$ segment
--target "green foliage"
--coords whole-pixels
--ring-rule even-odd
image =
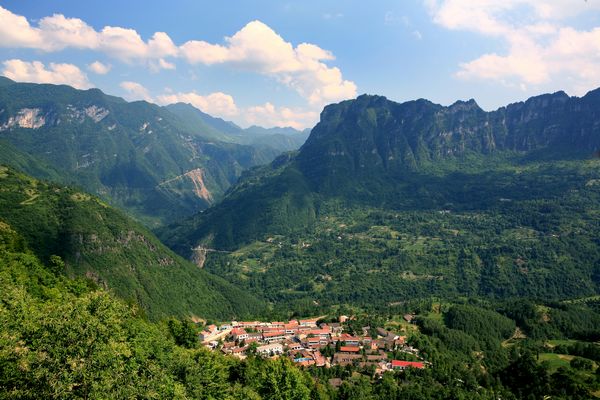
[[[169,330],[174,339],[176,344],[183,347],[188,348],[195,348],[198,343],[198,331],[195,325],[188,319],[180,320],[170,318],[167,323]]]
[[[0,141],[0,163],[10,165],[40,179],[50,179],[63,184],[76,185],[127,211],[149,225],[159,225],[204,209],[223,194],[237,179],[243,169],[269,162],[278,154],[277,150],[263,146],[250,146],[233,143],[221,132],[207,125],[174,114],[165,108],[144,102],[129,103],[120,98],[109,96],[96,89],[81,91],[67,86],[45,85],[14,82],[0,86],[0,107],[5,111],[0,118],[1,124],[6,124],[22,110],[36,110],[39,125],[35,129],[14,125],[3,131]],[[211,195],[195,195],[198,183],[190,178],[201,175],[201,183]],[[192,170],[193,175],[184,175]]]
[[[0,383],[0,399],[90,399],[123,398],[159,399],[309,399],[315,385],[311,378],[285,360],[273,361],[252,358],[244,362],[202,349],[191,349],[191,334],[195,334],[190,322],[173,320],[164,325],[150,323],[140,317],[135,309],[112,298],[109,293],[89,286],[83,281],[72,281],[63,276],[53,274],[32,255],[0,249]],[[181,347],[171,339],[168,331],[175,332],[174,337],[186,347]],[[5,238],[7,230],[2,229],[0,237]]]
[[[471,306],[461,305],[456,305],[451,307],[447,313],[445,313],[444,318],[445,323],[449,328],[461,330],[471,335],[480,339],[484,339],[491,338],[497,340],[503,340],[509,338],[514,333],[515,325],[514,321],[493,311]]]
[[[183,316],[197,315],[212,318],[230,318],[260,314],[264,309],[264,304],[218,277],[214,276],[182,259],[164,246],[145,228],[93,197],[69,188],[48,184],[28,177],[3,167],[0,179],[0,220],[7,222],[42,260],[47,260],[51,270],[71,276],[86,277],[101,286],[109,288],[118,296],[141,307],[151,319],[158,319],[174,315]],[[3,238],[12,249],[24,246],[14,235]]]

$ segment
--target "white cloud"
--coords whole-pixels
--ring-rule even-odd
[[[68,18],[60,14],[56,14],[40,19],[37,27],[31,26],[25,17],[17,15],[0,6],[0,46],[11,48],[30,48],[48,52],[71,48],[92,50],[99,51],[125,62],[159,60],[164,58],[177,56],[179,51],[167,34],[163,32],[156,32],[146,43],[135,30],[119,27],[106,26],[101,31],[97,31],[82,20],[77,18]]]
[[[341,71],[337,68],[327,66],[323,61],[333,60],[334,56],[328,51],[322,49],[314,44],[302,43],[295,47],[291,43],[287,42],[267,25],[259,21],[252,21],[232,36],[225,39],[226,45],[213,44],[203,41],[189,41],[183,44],[180,48],[182,56],[190,63],[201,63],[207,65],[228,63],[238,68],[274,77],[280,82],[292,88],[314,105],[320,105],[324,103],[354,97],[356,93],[356,86],[353,82],[343,79]]]
[[[501,2],[489,0],[468,1],[464,0],[425,0],[434,22],[448,29],[470,31],[506,42],[507,50],[504,54],[492,53],[482,55],[475,59],[461,64],[456,76],[463,79],[482,79],[495,80],[507,85],[526,89],[533,86],[545,86],[553,89],[564,88],[578,95],[584,94],[589,89],[600,85],[600,26],[589,30],[578,30],[565,24],[569,18],[587,12],[600,10],[600,2],[584,1],[556,0],[545,2],[529,0],[505,0]]]
[[[11,79],[20,82],[63,84],[72,86],[79,89],[85,89],[91,87],[86,75],[76,66],[72,64],[60,63],[50,63],[47,68],[42,62],[38,61],[28,62],[17,59],[12,59],[3,62],[4,68],[1,74]]]
[[[191,104],[202,111],[211,115],[230,118],[234,116],[238,115],[239,111],[232,96],[221,92],[215,92],[205,96],[192,92],[180,93],[168,93],[157,96],[157,102],[164,105],[181,102]]]
[[[244,114],[244,118],[247,125],[258,125],[266,127],[292,127],[298,129],[302,129],[313,126],[317,121],[319,116],[318,112],[305,110],[293,109],[285,107],[278,107],[268,102],[263,105],[256,106],[247,108]]]
[[[148,89],[139,83],[131,81],[122,81],[119,86],[127,92],[125,96],[128,100],[132,101],[139,100],[144,100],[149,102],[153,102],[154,100],[150,94]]]
[[[312,106],[319,107],[326,103],[356,97],[356,83],[344,79],[339,68],[331,67],[325,63],[335,59],[332,53],[314,44],[301,43],[294,47],[267,25],[259,21],[252,21],[232,36],[225,38],[225,44],[213,44],[200,40],[191,40],[178,47],[165,32],[157,32],[146,42],[136,30],[122,27],[106,26],[97,31],[83,20],[58,14],[42,18],[36,26],[32,26],[25,17],[15,14],[0,6],[0,47],[15,48],[30,48],[48,52],[70,48],[97,51],[124,62],[145,64],[155,72],[164,69],[175,69],[175,64],[168,58],[182,58],[192,64],[227,64],[237,68],[272,77],[282,84],[291,88],[309,101]]]
[[[26,18],[12,13],[4,8],[0,7],[0,46],[5,47],[21,47],[32,48],[39,47],[43,42],[42,37],[38,29],[32,28]]]
[[[111,69],[111,65],[101,63],[100,61],[95,61],[87,66],[89,70],[96,74],[103,75],[107,74]]]
[[[151,61],[149,65],[151,70],[154,72],[158,72],[161,70],[175,70],[177,66],[173,63],[169,62],[162,58],[157,61]]]

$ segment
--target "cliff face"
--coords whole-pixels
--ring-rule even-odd
[[[441,163],[456,160],[469,155],[484,156],[505,152],[574,155],[589,156],[600,148],[600,91],[589,92],[584,98],[572,98],[561,92],[534,97],[523,103],[515,103],[492,112],[485,112],[472,100],[465,102],[459,101],[448,107],[443,107],[424,100],[420,100],[399,104],[378,96],[361,96],[355,100],[344,102],[326,107],[321,116],[321,121],[313,130],[297,159],[301,169],[316,188],[332,189],[339,186],[339,179],[368,175],[401,175],[411,171],[424,171]]]
[[[459,209],[486,208],[493,204],[509,187],[512,194],[533,199],[550,192],[559,193],[564,187],[531,185],[538,178],[517,171],[517,165],[547,161],[590,159],[600,148],[600,89],[581,98],[569,97],[563,92],[539,96],[489,112],[482,110],[473,100],[456,102],[447,108],[424,100],[396,103],[379,96],[363,96],[326,107],[307,141],[297,153],[278,158],[271,165],[247,173],[229,191],[223,201],[203,213],[162,231],[163,239],[183,255],[189,256],[189,250],[206,241],[217,247],[232,248],[268,234],[287,234],[311,227],[323,210],[322,205],[330,200],[393,209],[441,209],[450,204]]]

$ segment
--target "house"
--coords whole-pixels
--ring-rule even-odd
[[[313,357],[315,361],[316,366],[319,367],[325,366],[327,364],[327,360],[326,359],[321,353],[319,350],[317,350],[313,353]]]
[[[225,342],[221,348],[221,351],[226,354],[227,354],[231,353],[232,349],[236,347],[236,344],[233,342]]]
[[[232,349],[231,350],[230,354],[237,357],[242,359],[245,358],[247,349],[248,349],[248,346],[244,346],[242,347],[236,347]]]
[[[238,322],[236,326],[234,327],[250,328],[254,328],[260,325],[261,323],[258,321],[244,321],[242,322]]]
[[[309,337],[302,340],[302,343],[305,348],[317,348],[321,347],[321,339],[317,337]]]
[[[303,347],[301,343],[289,340],[286,340],[283,344],[287,349],[291,351],[295,351],[303,349]]]
[[[285,339],[285,333],[282,329],[278,331],[268,332],[262,334],[262,339],[264,342],[271,343],[275,342],[282,341]]]
[[[403,370],[408,368],[412,368],[423,369],[424,367],[424,363],[422,362],[400,361],[401,360],[392,360],[391,365],[392,368],[395,369]]]
[[[299,325],[297,321],[290,321],[289,323],[285,324],[284,324],[283,328],[286,334],[290,334],[292,335],[297,333]]]
[[[319,318],[314,318],[310,319],[300,320],[299,323],[300,326],[309,327],[317,327],[316,321],[317,323],[318,319]]]
[[[405,314],[403,317],[404,320],[409,323],[412,323],[413,319],[414,319],[414,315],[410,314]]]
[[[377,354],[368,354],[367,357],[367,361],[376,362],[380,362],[389,360],[388,359],[387,354],[383,351],[381,351]]]
[[[256,349],[257,353],[264,356],[268,356],[279,355],[283,353],[283,345],[278,343],[273,343],[275,344],[269,344],[261,346],[260,346]]]
[[[360,353],[360,347],[356,346],[341,346],[340,348],[340,352],[343,353]]]
[[[336,353],[335,352],[333,359],[333,363],[336,365],[345,366],[351,364],[355,361],[359,361],[362,360],[362,355],[358,354]]]
[[[360,338],[359,337],[355,337],[345,333],[343,335],[342,333],[338,339],[338,341],[346,342],[345,343],[346,345],[351,346],[358,346],[360,342]]]
[[[244,328],[234,328],[231,333],[231,334],[233,337],[233,339],[239,341],[248,339],[249,335],[248,334]]]
[[[342,332],[343,330],[343,328],[341,324],[339,323],[330,323],[326,325],[331,329],[332,333],[333,334],[337,334]]]
[[[263,334],[258,332],[254,332],[252,333],[248,333],[248,335],[246,341],[248,344],[249,340],[259,341],[262,340]]]
[[[331,334],[330,330],[326,329],[313,329],[308,332],[308,335],[314,337],[318,337],[318,338],[327,340],[330,338]]]
[[[384,338],[391,334],[391,333],[383,328],[380,327],[376,329],[379,336],[382,336]]]

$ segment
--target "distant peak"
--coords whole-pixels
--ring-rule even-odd
[[[462,111],[477,110],[481,110],[481,109],[475,100],[471,98],[472,99],[466,100],[468,101],[458,100],[448,107],[452,111]]]

